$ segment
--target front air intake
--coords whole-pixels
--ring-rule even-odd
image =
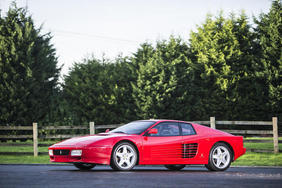
[[[198,149],[198,143],[190,143],[188,144],[183,144],[183,158],[191,158],[195,157]]]
[[[53,151],[54,155],[69,155],[70,150],[62,149],[58,149]]]

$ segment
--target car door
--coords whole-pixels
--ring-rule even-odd
[[[177,165],[177,161],[182,158],[182,138],[180,130],[180,128],[177,122],[160,122],[160,123],[154,126],[153,128],[158,130],[158,134],[148,134],[143,136],[143,157],[145,163],[148,164],[172,164],[176,163]]]
[[[183,141],[183,160],[184,164],[190,164],[194,161],[198,160],[197,155],[198,155],[199,145],[199,138],[194,129],[192,125],[193,124],[181,122],[178,124],[180,125]]]

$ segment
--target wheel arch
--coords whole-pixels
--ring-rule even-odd
[[[139,154],[140,156],[139,151],[137,146],[133,141],[126,139],[121,139],[123,140],[118,140],[120,141],[116,142],[112,150],[111,155],[111,162],[112,160],[113,153],[118,144],[122,143],[123,142],[127,142],[133,145],[137,153],[137,158],[136,165],[140,164],[139,163]]]
[[[235,161],[234,160],[234,157],[235,155],[233,147],[227,142],[225,141],[216,141],[218,142],[214,143],[212,147],[216,144],[218,143],[222,143],[226,144],[229,148],[231,152],[232,156],[232,158],[231,162]]]

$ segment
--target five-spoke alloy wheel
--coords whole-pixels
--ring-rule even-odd
[[[130,170],[134,167],[137,162],[137,158],[138,158],[136,149],[135,148],[133,145],[127,142],[124,142],[120,143],[115,147],[113,152],[112,154],[111,167],[115,170]]]
[[[209,163],[206,165],[205,165],[209,170],[214,171],[222,171],[226,170],[230,166],[232,159],[232,153],[229,147],[224,143],[216,143],[212,148],[209,155]]]

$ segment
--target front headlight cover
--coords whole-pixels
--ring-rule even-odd
[[[81,156],[82,154],[82,150],[72,150],[71,152],[71,156]]]
[[[49,151],[49,156],[53,156],[53,150],[51,148]]]

